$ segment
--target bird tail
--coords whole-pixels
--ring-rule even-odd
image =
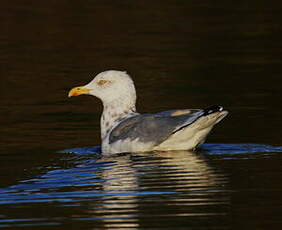
[[[223,107],[221,106],[211,106],[209,107],[205,109],[204,108],[204,112],[203,116],[204,116],[217,112],[223,111]]]

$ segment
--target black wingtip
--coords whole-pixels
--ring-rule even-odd
[[[221,106],[213,106],[209,107],[205,109],[204,110],[204,115],[208,115],[213,113],[223,111],[223,107]]]

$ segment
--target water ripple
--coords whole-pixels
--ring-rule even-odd
[[[213,154],[224,155],[240,154],[259,153],[280,152],[282,152],[282,146],[275,146],[260,144],[204,144],[200,146],[200,150],[204,150],[207,154],[215,155]],[[101,153],[101,147],[99,146],[91,146],[87,147],[82,147],[78,148],[66,149],[58,152],[60,153],[64,153],[85,154],[93,154],[100,155]]]
[[[217,218],[228,213],[229,195],[232,191],[225,188],[229,178],[222,170],[212,167],[209,163],[209,156],[215,155],[224,157],[239,154],[238,156],[252,154],[259,152],[266,153],[273,151],[281,153],[281,147],[276,147],[264,145],[237,145],[205,144],[199,152],[180,151],[120,154],[109,157],[101,156],[99,147],[76,148],[60,151],[62,165],[53,168],[48,166],[44,167],[43,173],[31,178],[20,181],[12,186],[0,189],[0,204],[8,210],[9,215],[0,219],[0,227],[6,227],[13,223],[13,226],[30,226],[63,224],[66,220],[59,217],[65,216],[69,209],[72,208],[72,215],[68,217],[74,221],[88,221],[98,223],[105,228],[110,228],[124,225],[126,227],[138,228],[138,218],[150,218],[152,212],[155,217],[174,218],[201,217],[210,217]],[[44,205],[45,211],[51,210],[48,219],[42,219],[40,214],[14,211]]]

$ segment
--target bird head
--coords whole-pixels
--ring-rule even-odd
[[[82,95],[83,94],[92,95],[97,97],[101,99],[103,103],[110,103],[113,101],[121,100],[123,103],[128,100],[128,103],[135,103],[136,99],[136,94],[134,84],[131,78],[127,73],[123,71],[109,70],[110,71],[105,71],[98,74],[91,82],[84,86],[75,87],[70,90],[68,95],[69,97]]]

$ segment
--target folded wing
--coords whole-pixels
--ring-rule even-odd
[[[187,110],[170,110],[155,114],[149,114],[137,115],[129,118],[123,121],[114,128],[110,134],[109,139],[110,144],[120,140],[137,140],[144,143],[153,143],[153,145],[158,145],[167,139],[171,135],[183,127],[187,126],[191,124],[199,118],[204,115],[204,110],[200,110],[194,109],[190,110],[186,109]]]

